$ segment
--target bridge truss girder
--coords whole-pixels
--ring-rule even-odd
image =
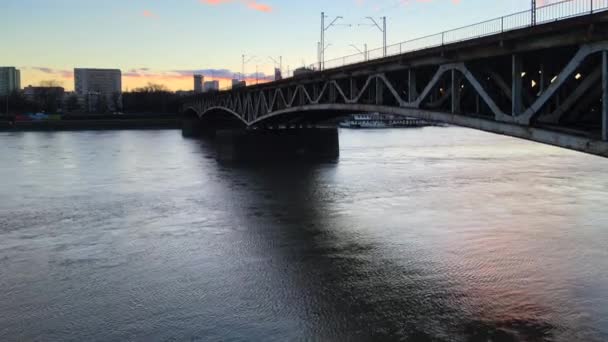
[[[206,95],[185,105],[184,109],[194,110],[201,117],[213,110],[222,110],[237,117],[248,127],[262,125],[266,120],[275,119],[281,115],[299,115],[304,121],[308,112],[325,110],[332,111],[379,111],[439,121],[539,141],[608,157],[608,81],[607,62],[608,40],[580,45],[564,65],[551,65],[556,71],[549,80],[545,72],[552,60],[546,60],[541,63],[538,82],[532,79],[532,85],[525,85],[530,79],[525,77],[525,73],[536,73],[536,68],[525,67],[527,54],[513,54],[501,57],[510,57],[510,70],[488,70],[487,65],[497,61],[496,57],[476,62],[451,62],[420,67],[402,66],[379,72],[370,68],[367,73],[347,74],[333,78],[312,78],[289,84],[271,84]],[[576,126],[577,118],[568,119],[575,124],[559,125],[569,110],[584,103],[598,103],[588,97],[598,93],[589,91],[599,84],[602,90],[600,108],[591,108],[598,113],[599,121],[593,116],[593,127],[582,128]],[[592,70],[579,81],[578,72],[583,69]],[[485,68],[478,68],[477,64],[486,64]]]

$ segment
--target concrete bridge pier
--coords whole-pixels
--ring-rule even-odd
[[[217,159],[224,161],[266,161],[289,160],[317,160],[328,161],[337,159],[339,155],[339,147],[338,130],[334,128],[286,128],[284,129],[240,129],[218,130],[216,134]]]
[[[215,136],[216,131],[215,129],[211,129],[207,126],[203,124],[201,120],[197,118],[183,118],[182,121],[182,135],[185,137],[189,137],[193,138],[200,137],[207,137],[211,138]]]

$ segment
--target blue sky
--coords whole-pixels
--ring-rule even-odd
[[[258,56],[247,65],[247,73],[254,73],[256,63],[260,71],[271,73],[273,65],[268,56],[283,56],[285,69],[316,63],[316,43],[319,39],[320,23],[320,12],[325,11],[329,17],[339,15],[345,17],[340,23],[353,25],[330,28],[325,41],[332,44],[326,52],[327,59],[357,53],[349,44],[360,46],[367,42],[369,49],[381,46],[381,34],[376,28],[358,25],[367,23],[364,16],[388,16],[388,40],[390,44],[530,8],[529,0],[271,0],[0,0],[0,40],[3,44],[0,65],[16,66],[22,69],[22,85],[33,84],[45,79],[59,79],[68,90],[73,87],[70,72],[74,67],[97,67],[120,68],[126,74],[124,87],[134,87],[149,81],[167,84],[172,89],[192,89],[187,71],[225,69],[215,77],[241,71],[241,54]]]

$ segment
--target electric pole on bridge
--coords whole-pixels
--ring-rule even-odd
[[[379,18],[382,19],[382,27],[380,26],[376,20],[372,17],[366,17],[366,19],[369,19],[372,23],[371,25],[361,24],[358,25],[361,26],[374,26],[380,30],[382,32],[383,36],[383,57],[387,57],[387,28],[386,21],[387,17],[386,16]]]
[[[281,56],[279,56],[279,61],[278,61],[274,58],[270,56],[267,57],[274,62],[274,67],[276,68],[277,64],[279,67],[279,69],[282,77],[283,67],[282,69],[283,63],[283,57]]]
[[[321,14],[321,36],[319,52],[319,69],[322,70],[324,69],[325,56],[324,53],[326,48],[325,47],[325,32],[330,28],[333,26],[336,26],[336,22],[341,19],[343,19],[343,17],[342,16],[338,16],[334,18],[332,22],[328,25],[326,27],[325,22],[325,18],[328,18],[327,17],[323,11]]]
[[[323,64],[321,65],[320,66],[320,71],[322,66],[324,69],[324,58],[320,57],[325,55],[324,54],[327,49],[333,44],[330,43],[328,44],[324,47],[321,46],[321,42],[317,42],[317,47],[319,60],[323,62]]]
[[[351,44],[350,45],[350,46],[357,50],[360,53],[364,56],[364,61],[367,61],[368,59],[368,46],[366,42],[364,45],[364,49],[363,51],[356,46],[357,45]]]
[[[248,63],[253,60],[257,56],[249,56],[249,57],[246,61],[246,57],[247,57],[244,53],[242,56],[242,72],[241,77],[242,77],[241,81],[245,81],[246,80],[245,69],[246,63]]]
[[[536,0],[531,0],[531,26],[535,26],[536,24]]]

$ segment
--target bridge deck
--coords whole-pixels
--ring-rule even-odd
[[[537,141],[608,157],[608,11],[595,14],[575,17],[559,21],[368,61],[310,73],[274,82],[214,93],[204,94],[188,99],[183,109],[196,113],[207,126],[221,126],[219,119],[238,122],[244,127],[263,127],[280,123],[295,125],[318,123],[346,113],[361,112],[384,112],[444,122]]]

